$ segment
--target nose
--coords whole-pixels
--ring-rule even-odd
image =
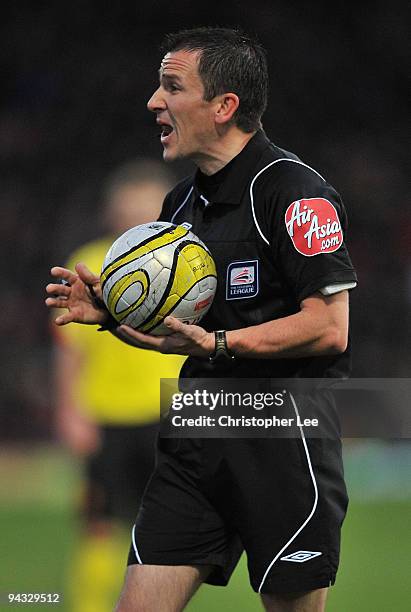
[[[153,94],[149,100],[148,99],[147,106],[148,110],[152,112],[157,112],[165,109],[166,108],[164,100],[162,96],[161,95],[161,87],[158,87],[158,88]]]

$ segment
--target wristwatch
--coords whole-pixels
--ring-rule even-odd
[[[222,361],[231,360],[235,358],[235,357],[227,347],[226,330],[219,330],[214,332],[215,338],[215,347],[214,351],[209,358],[209,362],[213,363],[217,361]]]

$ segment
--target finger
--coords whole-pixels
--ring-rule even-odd
[[[58,316],[54,321],[56,325],[60,326],[65,325],[69,323],[74,321],[74,317],[73,316],[70,312],[67,312],[62,315]]]
[[[158,336],[149,336],[148,334],[144,334],[126,325],[122,325],[117,328],[117,332],[123,339],[128,340],[133,340],[133,342],[138,344],[141,348],[154,349],[154,350],[160,348],[163,338],[164,337]]]
[[[76,271],[81,279],[84,283],[93,285],[100,282],[100,278],[90,271],[88,267],[84,263],[80,262],[75,265]]]
[[[171,330],[175,333],[180,333],[187,337],[191,337],[191,332],[190,328],[191,326],[187,324],[182,322],[176,318],[171,316],[167,316],[164,320],[165,325]]]
[[[69,270],[68,269],[56,266],[56,267],[51,268],[51,272],[50,270],[52,276],[57,277],[63,279],[69,283],[69,285],[73,284],[77,279],[78,278],[77,274],[76,274]]]
[[[52,298],[48,297],[45,301],[46,306],[52,308],[67,308],[67,300],[65,297],[59,298]]]
[[[150,348],[144,344],[140,342],[126,332],[117,328],[115,334],[118,338],[127,344],[137,348],[144,349]]]
[[[46,287],[46,291],[48,294],[52,294],[58,296],[69,296],[71,292],[71,288],[67,285],[50,283]]]

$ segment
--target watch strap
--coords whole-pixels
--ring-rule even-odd
[[[224,330],[218,330],[214,332],[215,340],[215,348],[212,354],[209,358],[210,362],[214,362],[221,359],[227,360],[228,359],[234,359],[234,356],[228,348],[227,344],[226,331]]]

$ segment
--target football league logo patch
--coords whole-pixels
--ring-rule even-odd
[[[339,218],[336,210],[331,202],[323,198],[310,198],[293,201],[287,209],[285,215],[285,222],[288,233],[296,250],[303,255],[308,257],[333,252],[339,249],[343,241],[343,235]]]
[[[227,273],[226,296],[227,300],[250,298],[256,296],[258,292],[258,260],[252,260],[254,261],[234,262],[228,265]]]

